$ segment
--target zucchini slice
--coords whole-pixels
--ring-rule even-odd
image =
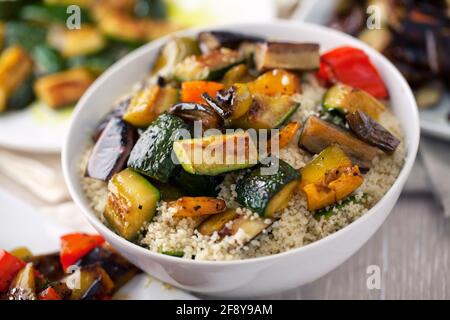
[[[133,97],[127,110],[123,117],[124,120],[137,127],[147,127],[162,113],[166,111],[179,100],[179,94],[177,89],[170,87],[161,87],[157,85],[151,85],[143,89]]]
[[[157,75],[161,76],[165,78],[171,79],[175,66],[186,58],[190,56],[200,54],[197,42],[193,39],[188,37],[178,37],[171,40],[163,47],[156,60],[151,71],[151,75]]]
[[[273,97],[261,94],[254,94],[252,105],[245,115],[233,121],[232,124],[235,127],[247,129],[251,128],[256,129],[266,129],[277,128],[283,125],[296,111],[300,105],[300,104],[292,100],[292,97],[287,95]]]
[[[32,70],[32,60],[25,50],[19,46],[12,46],[3,51],[0,57],[0,112],[4,111],[8,105],[8,100],[15,91],[30,77]]]
[[[265,174],[260,170],[268,165],[263,165],[249,173],[237,182],[236,186],[237,198],[237,202],[263,217],[274,217],[275,214],[286,207],[298,184],[299,172],[292,167],[287,163],[279,158],[279,168],[275,174]]]
[[[226,172],[237,170],[254,166],[257,162],[258,156],[257,149],[249,133],[247,132],[238,132],[233,134],[217,135],[200,138],[190,139],[175,141],[173,148],[178,159],[183,168],[188,172],[193,174],[213,176]]]
[[[220,191],[219,187],[223,180],[223,176],[211,176],[192,174],[186,171],[180,166],[179,169],[175,171],[172,178],[172,182],[184,191],[185,195],[190,196],[203,196],[216,197]]]
[[[343,114],[350,113],[359,110],[365,112],[374,119],[377,120],[380,114],[386,110],[385,106],[367,92],[342,84],[337,84],[330,88],[326,93],[322,104],[324,109],[329,111],[332,110],[336,110]]]
[[[95,53],[100,51],[106,46],[106,42],[102,34],[98,30],[93,27],[88,26],[84,26],[80,29],[71,30],[61,27],[56,27],[50,28],[47,38],[49,44],[60,52],[66,57],[70,57]]]
[[[299,43],[277,42],[265,42],[267,43],[257,44],[254,56],[255,65],[259,71],[270,69],[277,69],[275,68],[285,69],[305,71],[318,69],[320,64],[319,45],[315,43]]]
[[[264,42],[264,39],[259,37],[237,33],[225,31],[207,31],[199,33],[198,37],[198,41],[203,52],[207,52],[215,50],[224,47],[228,48],[235,49],[243,42]]]
[[[64,107],[78,101],[95,79],[88,71],[82,68],[76,68],[65,71],[44,76],[37,80],[34,85],[35,92],[39,99],[44,102],[49,106],[56,109],[57,108]]]
[[[244,59],[240,53],[223,47],[222,49],[213,51],[204,55],[192,56],[186,58],[181,62],[175,66],[174,77],[179,81],[208,80],[213,80],[222,77],[227,70],[236,65],[241,63]]]
[[[34,71],[36,76],[42,76],[62,71],[66,67],[63,59],[58,51],[45,44],[43,44],[35,47],[32,52],[32,55],[34,63]]]
[[[163,113],[152,123],[140,137],[131,152],[128,162],[128,166],[145,175],[162,182],[167,182],[175,169],[176,165],[172,158],[172,154],[174,142],[181,137],[181,129],[189,130],[184,121],[177,117],[167,113]]]
[[[24,22],[14,21],[10,21],[6,23],[5,36],[5,48],[14,45],[18,45],[25,49],[26,51],[31,52],[33,48],[46,42],[47,29],[43,27],[36,25],[32,25]]]
[[[19,86],[9,97],[7,101],[7,110],[18,110],[23,109],[30,105],[34,101],[35,97],[33,88],[33,84],[35,79],[33,76],[29,76],[26,80],[22,82]]]
[[[157,204],[160,198],[160,193],[149,181],[136,172],[128,168],[112,176],[108,184],[108,198],[104,213],[104,217],[116,233],[128,240],[132,240],[136,238],[141,228],[152,219],[156,211]]]

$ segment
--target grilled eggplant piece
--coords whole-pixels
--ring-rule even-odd
[[[93,137],[93,141],[97,141],[101,134],[112,118],[122,118],[122,117],[125,113],[130,103],[131,99],[131,97],[126,97],[118,102],[117,106],[111,111],[106,114],[100,121],[95,129],[95,130]]]
[[[114,293],[118,290],[133,277],[141,271],[121,256],[109,248],[97,247],[89,253],[80,260],[76,265],[83,267],[99,264],[107,273],[111,279],[114,283]]]
[[[214,128],[222,128],[224,124],[223,118],[216,112],[210,107],[201,104],[193,103],[179,103],[170,108],[169,112],[174,115],[175,115],[189,123],[192,123],[196,121],[201,121],[203,130]]]
[[[126,164],[128,157],[138,138],[138,134],[136,129],[119,118],[112,118],[100,136],[92,151],[87,165],[86,176],[96,179],[107,181],[116,173],[122,170]]]
[[[387,49],[385,54],[391,59],[397,61],[401,61],[408,64],[423,68],[430,68],[429,59],[425,47],[408,45],[407,44],[395,41],[395,44],[390,45]]]
[[[219,237],[231,236],[235,235],[241,229],[246,235],[246,243],[253,239],[257,236],[265,229],[269,227],[274,221],[270,219],[255,219],[251,220],[244,217],[240,217],[232,221],[231,227],[229,228],[226,226],[218,231]]]
[[[335,17],[330,23],[330,27],[352,35],[356,35],[361,29],[363,27],[366,20],[365,12],[363,7],[356,4],[354,4],[350,10],[346,9]]]
[[[259,71],[278,68],[285,69],[305,71],[318,69],[320,64],[319,45],[314,43],[299,43],[277,42],[265,42],[267,43],[257,44],[254,59],[256,67]]]
[[[94,81],[94,77],[86,70],[81,68],[77,68],[45,76],[38,79],[35,83],[34,87],[36,94],[40,100],[44,101],[47,105],[53,108],[58,108],[70,105],[71,103],[75,103],[83,94],[92,83]]]
[[[416,87],[426,83],[431,80],[435,79],[435,76],[428,67],[424,69],[413,66],[398,60],[392,60],[394,64],[402,74],[411,86]]]
[[[381,125],[375,121],[367,114],[359,110],[354,112],[347,115],[346,118],[352,131],[362,140],[366,142],[379,148],[387,153],[393,153],[398,146],[400,141]]]
[[[198,41],[202,52],[209,52],[219,48],[224,47],[232,49],[236,49],[241,43],[246,42],[262,42],[266,41],[263,38],[249,35],[224,31],[208,31],[206,32],[201,32],[198,36]]]
[[[225,105],[228,106],[228,112],[225,114],[228,119],[228,116],[231,120],[239,118],[249,111],[250,107],[252,106],[253,100],[249,87],[247,84],[236,83],[227,89],[217,92],[217,98],[221,105]]]
[[[229,209],[224,212],[212,215],[202,222],[196,229],[203,235],[209,236],[216,232],[220,232],[225,226],[229,222],[239,217],[239,216],[234,209]]]
[[[62,278],[64,274],[64,270],[63,269],[60,261],[60,257],[59,253],[54,253],[45,255],[33,256],[25,261],[32,262],[36,270],[46,278],[50,281],[56,281]]]
[[[100,265],[96,264],[81,268],[65,278],[63,281],[72,291],[70,298],[70,300],[89,300],[102,299],[111,295],[115,285],[107,273]]]
[[[336,144],[349,156],[355,164],[364,169],[370,169],[372,160],[375,156],[381,152],[378,149],[362,141],[355,137],[350,133],[342,129],[315,116],[310,116],[305,123],[299,140],[299,146],[315,154],[320,152],[327,147]]]

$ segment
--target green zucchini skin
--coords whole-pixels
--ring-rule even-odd
[[[172,178],[173,183],[183,190],[186,196],[203,196],[216,197],[220,191],[219,186],[223,180],[223,176],[214,176],[198,175],[192,174],[186,171],[182,167],[178,167],[174,174]]]
[[[128,166],[145,175],[164,183],[168,181],[173,172],[177,166],[172,159],[173,143],[181,137],[181,133],[177,130],[183,129],[188,130],[188,127],[182,119],[168,113],[164,113],[157,118],[145,131],[140,137],[131,152],[128,162]]]
[[[20,9],[23,5],[23,1],[19,0],[15,0],[17,1],[0,1],[0,20],[8,20],[12,19],[17,18]]]
[[[42,44],[46,42],[46,38],[47,32],[46,28],[40,26],[28,24],[29,23],[15,21],[11,21],[6,23],[5,37],[5,41],[6,47],[16,44],[21,46],[29,52],[31,52],[37,46]]]
[[[31,4],[25,6],[21,8],[19,15],[22,20],[46,24],[52,23],[65,24],[67,20],[68,16],[67,11],[67,6],[61,5],[47,5]],[[92,22],[88,11],[81,9],[81,23],[87,23]]]
[[[280,159],[279,160],[279,168],[276,174],[270,175],[264,175],[261,173],[261,169],[269,166],[269,164],[263,165],[255,169],[246,175],[236,183],[237,202],[261,216],[265,216],[265,211],[273,197],[279,192],[289,183],[295,180],[298,180],[300,176],[299,171],[290,166],[289,164]]]
[[[63,70],[65,66],[65,62],[59,52],[44,43],[43,45],[39,45],[34,48],[32,52],[32,55],[34,63],[34,69],[37,76],[41,76],[50,74],[58,72]]]
[[[20,110],[25,108],[34,101],[35,97],[33,88],[34,78],[35,77],[31,76],[21,84],[14,92],[9,98],[7,102],[7,110]]]

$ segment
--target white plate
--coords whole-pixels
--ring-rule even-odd
[[[420,122],[421,129],[427,134],[450,141],[450,122],[448,119],[448,115],[450,111],[450,94],[448,91],[445,97],[438,106],[425,110],[419,110]],[[311,0],[302,0],[297,10],[292,14],[292,19],[304,21],[324,25],[326,26],[338,1],[336,0],[323,1]]]
[[[58,251],[59,247],[59,236],[71,231],[48,220],[37,213],[31,208],[19,200],[0,189],[0,248],[7,250],[24,246],[28,248],[35,254],[43,254]],[[142,274],[135,277],[115,294],[114,299],[146,300],[159,299],[198,299],[186,292],[170,287],[155,279],[145,274]]]
[[[0,146],[22,151],[45,153],[59,153],[61,149],[68,126],[73,108],[56,111],[40,103],[35,103],[23,110],[10,112],[0,115]]]

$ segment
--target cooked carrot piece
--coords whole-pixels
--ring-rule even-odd
[[[175,201],[169,202],[169,207],[175,208],[175,212],[174,216],[179,217],[193,217],[205,215],[209,215],[219,213],[226,209],[226,205],[224,200],[211,197],[182,197]]]
[[[207,81],[188,81],[182,83],[182,102],[190,102],[203,103],[202,93],[206,93],[214,97],[218,91],[224,88],[223,84],[217,82]]]
[[[278,143],[279,149],[286,147],[291,141],[294,137],[300,128],[300,124],[298,122],[294,121],[290,122],[285,126],[281,129],[279,131],[276,137],[272,137],[271,142],[268,146],[269,152],[271,147],[274,143],[273,144],[273,139],[277,137],[278,139]]]

